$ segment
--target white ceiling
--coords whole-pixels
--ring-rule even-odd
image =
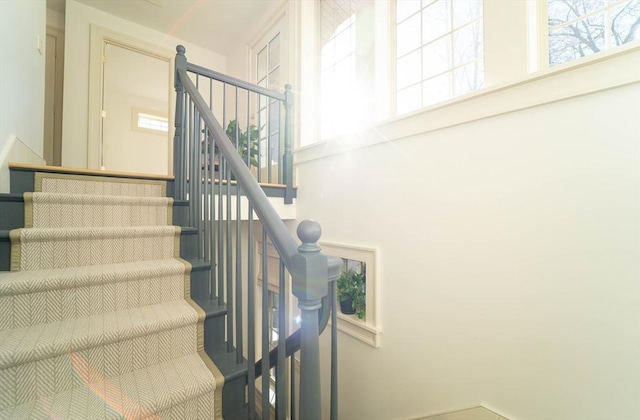
[[[122,18],[176,37],[225,55],[231,43],[246,42],[256,29],[256,23],[261,23],[267,18],[282,4],[284,0],[78,0],[79,2]],[[48,7],[60,12],[64,12],[64,0],[47,0]]]

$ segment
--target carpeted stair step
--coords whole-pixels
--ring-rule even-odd
[[[24,199],[27,216],[32,216],[25,221],[25,226],[42,228],[53,227],[89,227],[112,226],[165,226],[172,223],[172,199],[165,197],[109,196],[101,195],[51,193],[24,193]]]
[[[124,418],[128,419],[199,420],[213,418],[214,408],[214,401],[211,395],[217,385],[205,363],[197,353],[189,355],[137,370],[109,379],[101,379],[88,385],[84,380],[90,370],[81,358],[76,357],[74,363],[82,367],[83,374],[79,375],[80,386],[45,397],[31,400],[19,405],[0,410],[0,419],[93,419]]]
[[[98,265],[136,261],[163,259],[177,257],[179,252],[178,242],[181,228],[173,226],[151,226],[149,227],[110,227],[58,228],[32,228],[11,230],[10,235],[12,245],[11,270],[33,270],[80,266]]]
[[[135,180],[118,178],[89,176],[67,174],[35,173],[35,191],[51,193],[82,194],[113,196],[146,197],[162,197],[166,196],[166,183],[162,181],[144,180],[139,179]]]
[[[20,404],[77,387],[83,382],[91,383],[111,378],[197,352],[197,344],[193,338],[197,333],[198,313],[186,300],[178,301],[59,321],[51,323],[0,331],[0,382],[7,390],[0,395],[0,409]],[[86,362],[86,368],[73,361],[78,358]]]
[[[107,312],[174,301],[184,298],[185,290],[184,283],[189,274],[189,265],[177,259],[166,259],[94,266],[61,268],[48,270],[20,271],[0,273],[0,330],[19,328],[71,318],[77,318]]]

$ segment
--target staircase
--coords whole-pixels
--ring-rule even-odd
[[[343,261],[322,254],[317,242],[322,232],[318,223],[304,220],[297,228],[299,242],[293,237],[268,199],[277,197],[286,205],[295,199],[291,145],[292,87],[286,86],[284,94],[247,83],[187,62],[184,48],[178,45],[175,63],[176,105],[173,178],[83,170],[15,165],[11,169],[11,194],[0,195],[0,419],[95,419],[112,418],[141,419],[256,419],[260,413],[264,418],[315,420],[321,418],[319,335],[332,316],[332,330],[330,419],[337,419],[336,281]],[[268,304],[269,264],[266,257],[257,261],[255,247],[260,242],[265,257],[269,240],[274,245],[278,288],[277,344],[275,348]],[[287,291],[297,297],[301,320],[300,329],[288,335],[289,314]],[[225,132],[213,113],[215,91],[225,105],[220,117],[228,126]],[[227,91],[234,91],[235,104],[228,106]],[[260,290],[256,284],[258,266],[262,276]],[[268,371],[275,366],[275,387]],[[299,374],[293,360],[299,350]],[[261,231],[261,240],[254,233],[254,224]],[[200,94],[208,88],[208,103]],[[257,388],[263,394],[257,404]]]
[[[70,418],[187,419],[221,418],[222,377],[205,352],[203,339],[204,311],[189,298],[191,264],[180,258],[181,228],[172,225],[173,200],[166,197],[167,180],[160,180],[34,172],[34,192],[24,192],[24,228],[11,230],[11,272],[0,272],[0,419]]]

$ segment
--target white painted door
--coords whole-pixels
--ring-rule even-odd
[[[56,31],[47,29],[46,39],[45,84],[45,99],[43,143],[44,147],[43,151],[45,160],[48,165],[61,165],[61,158],[62,90],[62,85],[63,77],[62,73],[63,67],[62,63],[64,51],[63,50],[63,35]]]
[[[170,77],[170,64],[167,60],[133,49],[107,42],[104,46],[103,87],[102,161],[102,165],[106,170],[156,174],[168,174],[169,164],[169,134],[168,125]]]

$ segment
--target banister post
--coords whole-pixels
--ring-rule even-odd
[[[298,248],[298,253],[292,257],[293,268],[292,277],[293,293],[298,299],[298,306],[301,310],[301,342],[300,365],[300,393],[299,418],[307,420],[321,419],[320,365],[319,358],[319,341],[318,312],[321,307],[321,301],[328,293],[328,261],[327,256],[321,253],[317,242],[321,235],[321,226],[315,221],[305,220],[297,227],[297,234],[302,243]]]
[[[291,131],[292,121],[291,117],[293,101],[293,96],[291,84],[287,84],[285,87],[285,98],[284,102],[285,110],[285,128],[284,143],[283,166],[283,181],[286,186],[284,200],[285,204],[292,204],[293,200],[293,163],[291,139]]]
[[[185,189],[186,179],[185,181],[184,166],[185,156],[183,156],[184,146],[184,129],[183,125],[184,115],[184,87],[182,82],[179,77],[178,70],[182,69],[186,70],[187,66],[187,62],[185,54],[186,50],[184,46],[178,45],[176,49],[174,81],[174,86],[176,93],[176,101],[174,125],[175,127],[173,143],[173,163],[174,185],[174,198],[182,200],[186,199]]]

